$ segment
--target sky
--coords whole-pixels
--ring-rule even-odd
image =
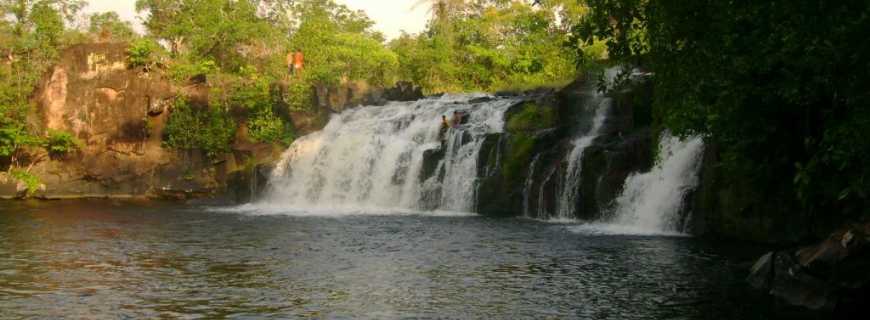
[[[372,20],[376,22],[375,29],[382,32],[389,40],[398,36],[402,30],[411,33],[417,33],[423,30],[428,19],[428,9],[423,5],[413,8],[417,0],[336,0],[336,2],[344,4],[353,9],[364,10]],[[117,12],[121,18],[133,22],[137,31],[142,32],[141,20],[135,12],[135,0],[89,0],[89,5],[84,11],[89,14],[98,12],[113,11]]]

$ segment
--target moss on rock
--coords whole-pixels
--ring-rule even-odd
[[[556,125],[556,113],[553,107],[542,106],[534,102],[529,101],[521,104],[517,112],[509,116],[506,126],[507,132],[531,131],[535,131],[553,127]]]

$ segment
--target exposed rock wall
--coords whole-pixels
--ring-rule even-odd
[[[496,216],[517,216],[526,213],[535,218],[547,218],[555,215],[559,193],[568,165],[566,159],[571,150],[571,141],[580,126],[588,125],[594,111],[583,106],[591,97],[586,81],[580,80],[557,92],[539,91],[523,95],[529,101],[518,105],[506,112],[506,132],[502,135],[495,135],[484,145],[478,167],[482,168],[478,202],[478,213]],[[641,82],[632,89],[613,93],[614,104],[598,136],[586,151],[581,163],[581,182],[576,190],[580,195],[573,204],[576,218],[591,220],[598,218],[608,210],[621,191],[623,183],[629,174],[650,168],[653,160],[650,104],[651,87],[648,82]],[[529,118],[528,112],[555,115],[550,118],[538,116]],[[515,124],[525,119],[536,119],[528,124]]]
[[[268,146],[250,147],[244,150],[237,150],[216,162],[197,152],[180,152],[162,147],[162,133],[169,116],[171,102],[178,94],[191,95],[196,101],[207,104],[207,90],[193,86],[181,88],[175,87],[156,72],[146,73],[128,69],[126,65],[126,43],[77,44],[64,51],[58,64],[51,69],[33,95],[35,106],[30,116],[31,126],[45,133],[52,130],[68,131],[83,142],[81,150],[61,158],[51,158],[37,154],[32,157],[39,160],[31,170],[46,186],[35,195],[39,198],[54,199],[90,197],[151,197],[182,198],[206,196],[223,192],[228,173],[242,167],[245,160],[252,157],[264,157],[273,152]],[[20,187],[8,181],[0,185],[0,197],[11,198],[21,195]]]
[[[261,177],[264,171],[251,169],[278,158],[282,151],[280,147],[253,142],[248,136],[244,115],[239,115],[240,126],[230,153],[217,159],[209,159],[197,151],[179,151],[163,148],[163,132],[169,118],[174,98],[184,96],[193,106],[203,108],[209,105],[209,86],[204,76],[184,86],[177,86],[162,77],[159,71],[146,73],[126,67],[127,44],[121,43],[77,44],[63,51],[59,62],[48,73],[33,94],[34,109],[29,118],[30,126],[44,134],[54,130],[69,132],[83,142],[81,150],[62,158],[50,158],[40,150],[31,150],[31,158],[37,160],[31,170],[45,186],[34,197],[52,199],[91,197],[123,197],[196,198],[220,195],[226,198],[242,200],[251,198],[251,185],[266,180]],[[360,105],[383,104],[390,100],[415,100],[423,97],[418,87],[403,82],[391,89],[378,88],[362,82],[347,82],[338,86],[317,88],[311,102],[317,106],[310,111],[296,112],[280,107],[279,115],[293,122],[299,135],[319,130],[326,124],[330,114]],[[0,182],[0,198],[15,198],[23,195],[23,186],[8,179]]]

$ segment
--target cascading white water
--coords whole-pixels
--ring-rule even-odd
[[[534,183],[534,177],[536,168],[541,155],[537,154],[533,159],[530,165],[529,171],[527,175],[526,181],[524,182],[523,197],[523,215],[526,217],[531,217],[530,206],[530,201],[531,191],[533,187]]]
[[[699,180],[698,176],[704,149],[703,138],[695,137],[683,140],[665,133],[661,138],[659,149],[659,162],[650,172],[631,175],[626,180],[622,194],[616,199],[616,207],[610,222],[619,229],[633,233],[666,234],[682,233],[684,229],[679,218],[685,202],[686,194],[697,187]]]
[[[591,129],[586,133],[576,138],[572,142],[572,147],[571,151],[567,156],[567,167],[563,182],[560,186],[557,201],[557,217],[560,219],[570,219],[574,218],[579,187],[581,182],[582,164],[583,156],[585,151],[594,141],[599,135],[611,106],[611,99],[603,96],[601,93],[596,93],[592,100],[595,106],[595,114]]]
[[[385,106],[374,106],[352,109],[333,117],[323,130],[300,138],[286,151],[273,174],[270,184],[270,190],[263,201],[269,204],[307,208],[358,208],[437,209],[455,211],[474,211],[476,190],[478,154],[487,134],[502,132],[504,125],[504,113],[517,100],[494,98],[485,102],[472,103],[472,99],[484,97],[480,95],[448,96],[412,102],[394,102]],[[468,123],[448,130],[444,136],[445,144],[444,157],[437,165],[434,175],[423,181],[424,152],[440,148],[442,144],[439,136],[442,114],[451,117],[456,110],[467,112]]]
[[[661,138],[659,148],[659,161],[649,172],[634,174],[626,179],[621,195],[615,201],[615,208],[609,218],[605,218],[601,222],[572,227],[573,231],[584,233],[628,234],[643,235],[682,235],[685,230],[684,225],[680,223],[680,216],[683,210],[686,195],[697,187],[699,180],[699,172],[702,161],[704,147],[703,138],[695,137],[683,140],[665,133]]]
[[[565,159],[567,166],[564,176],[560,177],[556,197],[555,208],[557,220],[570,220],[575,218],[576,206],[581,180],[583,156],[587,148],[592,145],[595,140],[600,134],[612,104],[612,99],[598,88],[602,86],[607,87],[613,84],[621,69],[617,67],[606,69],[600,82],[596,85],[589,86],[585,89],[588,99],[583,105],[594,112],[591,127],[577,135],[571,142],[572,149],[567,155]],[[541,184],[539,192],[539,203],[538,218],[546,219],[551,217],[542,207],[546,182]],[[531,174],[528,179],[535,179]],[[527,185],[533,184],[527,181]]]

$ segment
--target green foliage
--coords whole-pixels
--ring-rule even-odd
[[[33,36],[37,42],[46,44],[52,46],[56,46],[64,28],[63,20],[60,13],[51,6],[50,2],[40,1],[35,4],[31,10],[30,15],[34,28]]]
[[[268,143],[279,143],[288,146],[292,143],[295,138],[291,124],[274,115],[271,109],[263,109],[255,114],[248,121],[248,128],[251,137],[254,141]]]
[[[151,35],[169,43],[175,56],[185,56],[195,67],[201,60],[210,61],[222,69],[235,70],[251,57],[245,55],[246,51],[273,39],[277,29],[271,28],[268,22],[258,16],[256,2],[247,0],[137,0],[136,5],[138,11],[148,11],[150,15],[144,24]]]
[[[509,143],[510,147],[506,154],[504,164],[502,168],[502,174],[510,185],[518,185],[531,159],[535,144],[535,140],[532,133],[524,132],[510,133]]]
[[[147,71],[156,66],[159,62],[159,56],[163,49],[157,42],[152,39],[146,38],[140,38],[142,39],[137,39],[131,42],[127,51],[128,57],[128,66],[131,68],[141,68]]]
[[[26,195],[31,196],[35,194],[39,190],[42,185],[38,177],[32,174],[25,170],[17,169],[13,169],[9,171],[9,175],[14,179],[22,183],[26,186]]]
[[[93,14],[89,18],[88,32],[99,37],[100,39],[114,41],[129,41],[136,38],[136,34],[133,30],[131,22],[121,20],[117,13],[113,11]]]
[[[192,107],[184,99],[178,99],[174,105],[164,132],[164,142],[168,147],[185,150],[201,150],[206,152],[208,156],[214,158],[229,151],[230,147],[234,140],[237,126],[225,111],[208,109],[202,110]]]
[[[463,1],[433,1],[435,15],[427,32],[417,36],[404,35],[390,44],[400,59],[400,78],[420,84],[427,93],[462,91],[493,91],[521,87],[525,88],[562,84],[574,79],[576,75],[576,67],[581,58],[573,48],[565,45],[571,39],[568,30],[561,27],[561,22],[567,17],[559,14],[563,12],[582,13],[579,4],[569,1],[545,6],[541,9],[534,9],[528,2],[518,1],[467,2]]]
[[[58,157],[79,150],[83,147],[83,143],[71,134],[67,132],[61,131],[50,130],[47,136],[42,143],[47,152],[53,157]]]
[[[306,58],[305,81],[312,84],[335,85],[347,80],[364,80],[374,85],[391,85],[394,81],[398,66],[398,59],[394,53],[382,45],[382,36],[369,30],[374,23],[361,13],[352,11],[329,0],[323,1],[308,1],[299,1],[296,7],[300,23],[290,40],[291,47],[302,51]]]
[[[278,99],[271,89],[271,81],[267,78],[262,78],[254,71],[247,68],[248,79],[233,79],[236,81],[225,104],[231,108],[244,110],[249,115],[247,123],[250,136],[254,141],[266,143],[281,143],[288,146],[294,139],[292,124],[274,113],[273,108],[279,104]],[[300,83],[301,87],[305,88],[310,87]]]
[[[721,149],[723,163],[731,175],[745,177],[771,194],[782,194],[784,203],[800,203],[806,214],[826,212],[848,216],[864,214],[870,198],[865,190],[870,190],[870,116],[868,88],[870,84],[870,44],[862,40],[870,29],[870,2],[845,0],[831,1],[785,0],[740,2],[702,1],[588,0],[595,13],[579,28],[587,39],[607,39],[611,56],[623,62],[641,63],[654,71],[656,117],[677,134],[704,134]]]
[[[290,110],[298,112],[305,111],[309,111],[313,106],[313,95],[312,86],[303,82],[296,82],[290,84],[284,97],[283,96],[284,102],[288,105]]]
[[[40,144],[40,140],[36,137],[30,134],[22,124],[16,123],[7,123],[0,126],[0,156],[5,157],[13,157],[24,147],[36,146]]]
[[[187,59],[176,59],[169,67],[168,73],[173,80],[180,82],[185,82],[196,76],[206,75],[215,72],[217,69],[217,64],[212,60],[197,60],[191,61]]]

